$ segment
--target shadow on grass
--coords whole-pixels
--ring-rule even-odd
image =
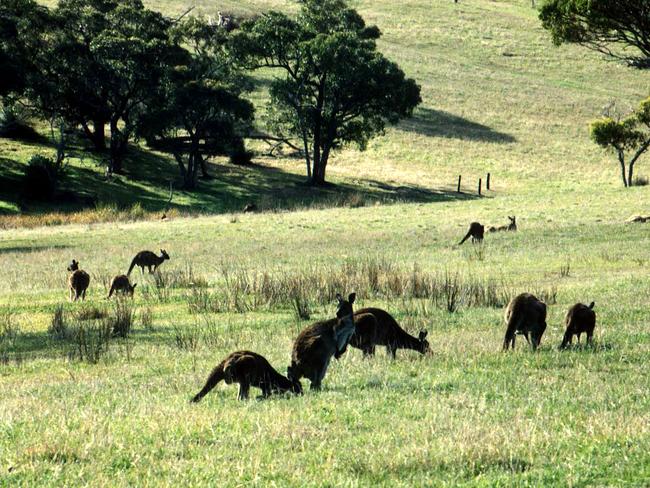
[[[516,138],[508,134],[496,131],[489,127],[466,119],[462,117],[442,111],[426,108],[419,108],[415,112],[412,118],[402,121],[397,127],[403,131],[412,132],[431,137],[440,137],[474,141],[504,144],[512,143],[516,142]]]

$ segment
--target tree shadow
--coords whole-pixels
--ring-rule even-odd
[[[414,132],[425,136],[451,138],[465,140],[503,144],[513,143],[516,142],[516,138],[508,134],[496,131],[489,127],[479,123],[471,121],[459,116],[450,113],[429,108],[418,108],[412,117],[401,122],[397,127],[402,130],[408,132]]]

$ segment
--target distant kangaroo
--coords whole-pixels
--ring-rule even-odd
[[[137,264],[141,269],[141,273],[144,274],[144,267],[148,268],[149,273],[153,273],[165,260],[171,259],[165,250],[161,249],[161,255],[159,256],[152,252],[147,250],[142,251],[136,254],[132,261],[126,276],[129,276],[132,270]]]
[[[536,350],[540,343],[543,334],[546,328],[546,305],[531,294],[524,293],[517,296],[511,300],[506,309],[505,316],[505,320],[507,328],[503,345],[503,350],[507,351],[510,345],[514,350],[516,333],[523,334],[527,341],[532,344],[533,350]],[[531,337],[529,342],[529,333]]]
[[[126,295],[128,294],[131,297],[133,297],[135,287],[136,287],[138,283],[131,285],[128,276],[124,275],[118,275],[111,280],[110,290],[107,299],[110,299],[113,294],[114,293],[119,291]]]
[[[236,351],[227,356],[223,361],[212,370],[204,387],[192,398],[191,402],[198,402],[217,385],[220,381],[224,380],[226,384],[239,383],[238,400],[244,400],[248,398],[250,386],[262,389],[262,397],[266,398],[273,393],[291,392],[302,395],[302,386],[298,380],[291,381],[276,371],[264,357],[256,353],[248,351]]]
[[[584,331],[587,335],[587,344],[592,344],[593,333],[596,323],[596,315],[593,309],[596,302],[591,302],[589,306],[585,305],[581,303],[577,303],[569,309],[565,318],[566,329],[564,337],[560,348],[563,349],[572,343],[573,336],[577,334],[578,344],[580,341],[580,336]]]
[[[467,239],[471,237],[473,242],[482,242],[484,235],[484,226],[478,222],[472,222],[467,233],[464,238],[460,241],[459,245],[463,244]]]
[[[292,362],[288,369],[289,380],[296,381],[303,377],[307,378],[311,381],[310,389],[319,390],[332,356],[340,356],[343,352],[355,330],[352,307],[357,294],[351,293],[346,301],[342,296],[337,294],[338,305],[335,318],[315,323],[303,330],[295,340],[292,353]]]
[[[71,273],[68,279],[70,294],[70,301],[77,301],[80,297],[85,300],[86,291],[89,285],[90,277],[85,271],[79,269],[79,263],[73,259],[71,263],[66,269]]]
[[[427,330],[420,330],[418,338],[412,336],[402,329],[392,315],[382,309],[376,308],[364,308],[357,311],[354,316],[357,324],[357,328],[349,343],[353,347],[362,349],[364,356],[369,355],[374,355],[376,345],[386,346],[387,351],[395,360],[397,349],[411,349],[419,352],[425,355],[429,350],[429,344],[426,339],[427,335]],[[376,321],[376,330],[372,331],[368,326],[364,327],[363,318],[369,314],[375,317]],[[374,344],[371,336],[374,332]]]
[[[508,216],[509,221],[510,219],[510,224],[502,226],[494,227],[492,226],[488,228],[489,233],[490,232],[511,231],[517,231],[516,216],[511,216],[513,217]]]

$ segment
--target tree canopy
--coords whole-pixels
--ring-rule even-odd
[[[553,40],[556,44],[567,43],[576,43],[603,53],[608,56],[625,61],[634,66],[645,69],[650,69],[650,0],[550,0],[541,7],[540,18],[544,27],[551,32]]]
[[[401,118],[410,116],[421,100],[419,87],[413,79],[408,79],[400,68],[377,51],[376,40],[380,35],[379,28],[366,26],[360,15],[342,0],[301,0],[299,14],[294,19],[280,12],[272,12],[242,26],[242,32],[233,37],[232,48],[234,54],[248,68],[274,68],[283,72],[283,76],[275,78],[271,83],[268,111],[270,128],[280,134],[297,138],[302,142],[309,181],[317,185],[324,184],[327,165],[331,151],[347,144],[355,144],[363,150],[371,138],[383,132],[387,123],[395,123]]]

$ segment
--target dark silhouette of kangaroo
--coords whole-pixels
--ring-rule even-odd
[[[427,330],[421,330],[417,338],[411,335],[401,328],[392,315],[380,308],[364,308],[357,311],[354,316],[357,324],[356,330],[349,342],[350,346],[363,350],[364,356],[374,356],[376,345],[384,346],[395,360],[397,349],[410,349],[425,354],[429,351],[429,344],[427,338]],[[373,331],[366,318],[367,314],[375,317],[375,330]]]
[[[68,278],[68,282],[70,293],[70,301],[76,301],[80,298],[85,301],[86,291],[89,285],[90,279],[89,274],[79,268],[79,263],[73,259],[71,263],[67,268],[67,271],[71,273]]]
[[[262,389],[262,397],[266,398],[272,394],[290,392],[302,395],[302,387],[299,381],[288,379],[276,371],[264,357],[251,351],[236,351],[227,356],[223,361],[212,370],[203,388],[192,398],[191,402],[198,402],[222,380],[227,384],[238,383],[239,387],[238,400],[248,399],[250,386]]]
[[[118,275],[111,280],[110,290],[107,299],[110,299],[112,295],[118,291],[125,295],[130,295],[128,296],[133,297],[135,287],[138,285],[136,284],[131,285],[128,276],[124,275]]]
[[[510,345],[514,350],[515,342],[515,335],[518,333],[523,335],[532,346],[535,351],[539,345],[543,334],[547,326],[546,321],[546,305],[531,294],[527,293],[523,293],[512,299],[508,305],[505,312],[506,332],[502,350],[507,351]]]
[[[596,323],[596,315],[594,311],[595,302],[591,302],[589,306],[585,305],[581,303],[577,303],[570,308],[567,313],[565,319],[566,329],[562,343],[560,348],[563,349],[572,344],[572,337],[576,334],[579,344],[581,333],[587,333],[587,344],[592,344],[593,333]]]
[[[127,275],[128,277],[132,270],[137,264],[141,269],[141,273],[144,274],[144,267],[148,268],[149,273],[153,273],[165,260],[171,259],[165,250],[161,249],[161,255],[159,256],[152,252],[147,250],[142,251],[136,254],[131,263]]]
[[[355,330],[352,307],[357,294],[351,293],[346,301],[342,296],[337,294],[338,305],[335,318],[315,323],[304,329],[295,340],[292,352],[292,361],[288,369],[289,380],[296,381],[303,377],[309,378],[311,390],[319,390],[333,355],[340,358]]]
[[[514,216],[508,216],[510,223],[506,225],[495,227],[493,226],[488,228],[489,233],[490,232],[511,231],[517,231],[516,217]]]
[[[481,242],[484,237],[484,226],[478,222],[472,222],[465,237],[460,241],[459,245],[462,245],[467,239],[471,237],[473,242]]]

